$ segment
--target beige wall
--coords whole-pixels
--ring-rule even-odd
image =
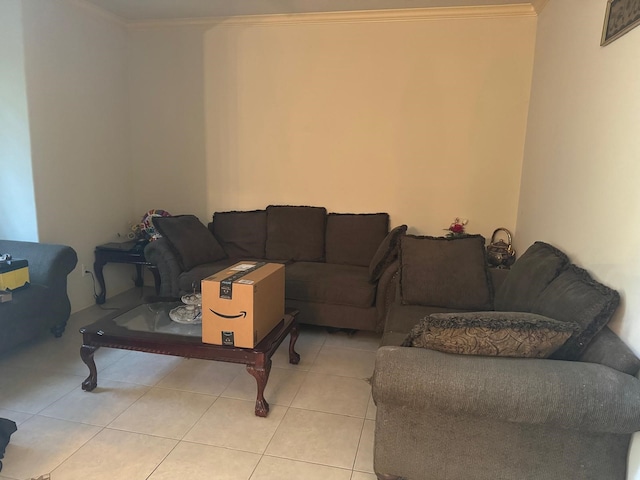
[[[215,210],[262,208],[271,203],[320,205],[337,212],[390,211],[393,224],[408,223],[414,232],[440,235],[456,215],[470,218],[469,230],[489,236],[498,225],[514,229],[531,73],[536,20],[533,15],[495,18],[426,18],[403,21],[379,20],[371,23],[365,15],[350,15],[348,21],[325,21],[320,15],[310,24],[305,17],[288,17],[285,25],[270,17],[247,24],[229,21],[203,29],[201,25],[133,27],[131,31],[131,85],[132,139],[138,208],[163,208],[175,213],[193,212],[206,221]]]
[[[636,29],[605,47],[599,47],[606,2],[586,2],[579,0],[550,1],[539,19],[533,82],[517,228],[518,245],[525,246],[538,239],[555,244],[602,281],[619,290],[624,301],[613,326],[636,353],[640,353],[640,253],[640,191],[637,180],[640,176],[638,124],[640,125],[640,103],[638,49],[640,29]],[[629,479],[640,479],[640,443],[636,437],[630,456]]]
[[[211,212],[207,209],[206,196],[207,187],[205,175],[204,98],[203,34],[207,27],[195,26],[172,26],[165,28],[131,29],[129,40],[129,110],[131,125],[131,147],[133,174],[135,179],[133,194],[135,210],[141,217],[148,209],[157,208],[166,210],[173,214],[186,213],[196,214],[204,221],[210,221]]]
[[[26,80],[30,119],[32,160],[39,237],[40,241],[71,245],[78,252],[79,264],[69,277],[69,293],[74,311],[94,303],[92,283],[90,276],[82,277],[80,263],[92,268],[94,245],[117,239],[116,234],[123,231],[128,221],[133,219],[133,191],[128,142],[126,51],[127,32],[124,26],[75,2],[64,0],[23,0],[23,23],[25,43]],[[132,266],[113,265],[104,269],[110,295],[131,287]]]
[[[32,170],[26,85],[21,0],[3,0],[0,5],[0,173],[0,238],[5,239],[32,241],[38,241],[38,232]]]
[[[529,93],[536,21],[534,17],[443,19],[368,22],[353,16],[349,22],[334,22],[240,25],[225,24],[211,28],[205,38],[207,165],[208,209],[212,210],[259,208],[271,203],[320,205],[337,212],[388,211],[394,224],[407,223],[414,232],[438,234],[457,216],[470,218],[469,231],[490,235],[496,226],[514,227]]]

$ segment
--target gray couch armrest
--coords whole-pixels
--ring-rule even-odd
[[[7,253],[11,254],[15,258],[27,259],[29,263],[29,269],[30,283],[53,287],[63,282],[66,291],[66,277],[75,267],[77,263],[77,254],[71,247],[63,245],[31,242],[0,240],[0,254]]]
[[[396,260],[387,267],[383,273],[377,285],[375,304],[377,311],[377,317],[376,332],[379,333],[383,332],[387,313],[388,310],[395,300],[396,296],[396,290],[397,278],[399,267],[399,262]]]
[[[378,405],[391,404],[418,410],[430,410],[491,418],[506,422],[553,425],[561,428],[610,433],[631,433],[640,430],[640,381],[636,378],[599,364],[540,359],[470,356],[450,354],[418,348],[398,347],[382,347],[377,351],[375,371],[372,382],[374,400]]]
[[[164,238],[160,238],[146,245],[144,251],[145,259],[149,262],[157,267],[161,280],[160,296],[171,297],[177,297],[181,294],[178,284],[178,277],[183,271],[175,255],[169,246],[168,242]]]

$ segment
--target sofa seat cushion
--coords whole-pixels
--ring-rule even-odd
[[[389,309],[386,317],[384,334],[381,342],[381,346],[400,346],[406,338],[409,333],[422,318],[435,313],[459,313],[460,309],[450,309],[442,307],[415,305],[404,305],[400,303],[393,303]]]
[[[401,238],[400,247],[400,288],[402,303],[470,310],[492,310],[492,287],[485,259],[485,239],[479,235],[471,235],[453,238],[406,235]]]
[[[229,257],[234,258],[265,258],[266,238],[267,229],[266,224],[267,217],[266,210],[257,210],[253,211],[240,211],[218,212],[214,214],[211,226],[211,230]]]
[[[267,224],[266,259],[276,259],[281,260],[286,259],[300,261],[323,261],[325,252],[325,241],[326,209],[322,207],[290,206],[272,206],[267,207]]]
[[[494,302],[495,310],[509,311],[533,312],[533,306],[542,292],[558,275],[569,263],[567,256],[562,252],[553,246],[543,242],[534,242],[513,265],[501,286],[496,290]]]
[[[327,263],[364,266],[368,267],[377,249],[388,233],[389,225],[389,215],[385,213],[363,214],[346,214],[330,213],[327,217],[325,245]]]
[[[375,302],[376,286],[369,283],[368,267],[310,262],[296,262],[286,266],[285,277],[285,298],[294,300],[362,307],[371,307]]]
[[[558,275],[542,292],[532,308],[533,312],[561,321],[578,323],[579,328],[565,344],[554,354],[552,358],[567,360],[577,360],[597,333],[608,323],[619,304],[620,299],[618,292],[594,280],[586,270],[571,264]]]
[[[402,346],[417,347],[457,354],[510,357],[547,358],[566,342],[577,328],[577,324],[570,322],[563,322],[539,315],[521,312],[467,312],[469,313],[433,314],[422,319],[412,330]]]
[[[153,221],[155,227],[167,241],[168,245],[174,253],[184,272],[188,271],[199,265],[218,261],[227,258],[226,253],[209,229],[194,215],[181,215],[172,217],[155,217]]]
[[[195,287],[196,291],[200,291],[200,284],[201,280],[210,276],[217,272],[237,263],[238,259],[225,259],[220,261],[198,265],[190,270],[182,273],[178,276],[178,286],[181,293],[193,292]]]

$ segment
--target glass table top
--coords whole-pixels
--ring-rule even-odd
[[[125,328],[132,331],[161,333],[181,336],[202,337],[202,324],[184,324],[173,321],[169,316],[169,312],[174,308],[183,305],[181,302],[161,302],[157,303],[142,304],[114,318],[113,321],[117,326]]]

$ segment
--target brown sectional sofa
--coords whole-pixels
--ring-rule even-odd
[[[607,327],[620,299],[616,292],[594,280],[586,271],[572,264],[564,253],[547,243],[536,242],[516,261],[511,270],[487,270],[481,260],[483,240],[467,238],[468,248],[458,248],[465,243],[406,236],[401,241],[397,301],[388,312],[382,344],[377,353],[372,389],[377,408],[374,454],[374,469],[379,479],[443,480],[546,479],[625,480],[630,436],[640,428],[640,359]],[[514,333],[507,328],[494,337],[496,350],[491,354],[472,352],[482,338],[464,333],[467,341],[452,343],[439,326],[455,327],[459,321],[472,328],[479,320],[517,322],[522,318],[540,319],[574,324],[570,338],[546,358],[514,358],[501,355],[501,350]],[[435,348],[415,348],[428,337],[437,344]]]
[[[300,322],[331,327],[375,331],[382,331],[386,311],[395,294],[395,285],[390,282],[397,269],[397,251],[399,238],[407,230],[405,225],[389,230],[389,217],[387,213],[357,214],[327,213],[326,208],[318,207],[272,205],[263,210],[249,211],[216,212],[207,228],[192,215],[154,219],[154,226],[164,237],[147,244],[144,257],[158,268],[161,278],[161,295],[175,297],[199,288],[199,282],[214,273],[241,260],[260,260],[285,264],[285,300],[287,306],[298,309]]]

